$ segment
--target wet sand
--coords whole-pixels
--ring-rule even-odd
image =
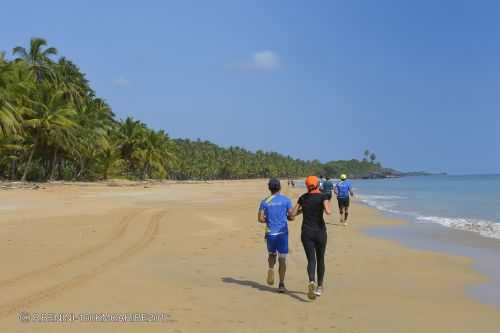
[[[481,304],[466,295],[465,287],[485,281],[485,277],[471,269],[471,259],[405,248],[395,242],[367,236],[361,231],[365,228],[395,224],[400,222],[386,218],[373,209],[354,203],[349,227],[336,225],[337,215],[328,218],[327,271],[324,296],[312,302],[306,298],[306,262],[300,242],[300,218],[290,224],[291,251],[288,262],[287,283],[289,293],[281,295],[265,284],[266,258],[262,225],[255,223],[258,201],[266,195],[266,182],[262,180],[203,184],[170,184],[127,187],[112,187],[101,185],[48,186],[40,190],[23,189],[0,191],[0,258],[2,265],[0,280],[0,328],[6,332],[118,332],[417,332],[496,332],[500,324],[500,311],[491,306]],[[17,316],[24,311],[33,316],[43,313],[168,313],[168,320],[160,323],[114,323],[108,322],[22,323]],[[284,193],[296,197],[300,193],[285,189]]]
[[[366,231],[368,235],[391,240],[397,240],[406,247],[417,249],[435,251],[441,253],[470,258],[473,263],[472,267],[479,272],[487,277],[487,283],[474,284],[467,287],[467,293],[480,302],[494,305],[498,309],[500,309],[500,241],[497,239],[487,238],[473,232],[460,230],[451,229],[443,226],[430,223],[416,223],[410,220],[407,223],[395,226],[384,226],[372,228]]]

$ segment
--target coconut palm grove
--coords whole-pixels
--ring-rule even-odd
[[[317,160],[307,161],[297,159],[274,152],[251,151],[238,147],[225,148],[208,141],[172,138],[163,130],[155,131],[140,121],[129,117],[123,120],[116,118],[110,105],[93,90],[84,73],[71,60],[59,56],[58,50],[41,38],[32,38],[28,46],[16,46],[12,50],[0,53],[0,179],[28,181],[71,180],[93,181],[111,178],[197,180],[254,178],[265,177],[298,177],[310,174],[324,174],[334,177],[341,173],[348,173],[356,178],[385,170],[375,160],[375,154],[365,151],[363,160],[335,161],[323,163]]]

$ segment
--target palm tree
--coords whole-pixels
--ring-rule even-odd
[[[21,180],[25,181],[31,166],[32,160],[35,152],[42,143],[56,145],[63,145],[63,142],[57,142],[52,139],[54,136],[59,137],[67,136],[69,131],[77,125],[73,120],[76,114],[74,108],[66,102],[63,92],[59,91],[54,91],[50,85],[42,84],[38,86],[35,100],[31,100],[31,104],[28,108],[24,122],[25,127],[31,136],[31,140],[30,153]]]
[[[32,38],[30,41],[30,45],[28,50],[23,47],[18,46],[13,49],[13,55],[18,56],[18,60],[24,61],[29,67],[37,82],[41,82],[45,77],[52,74],[49,65],[51,61],[50,57],[58,54],[57,49],[53,47],[49,47],[45,48],[47,45],[47,41],[42,38]]]
[[[9,84],[11,72],[11,67],[4,57],[4,53],[0,53],[0,137],[6,137],[10,135],[18,134],[20,130],[21,110],[12,103],[12,96],[11,85]]]
[[[110,107],[102,99],[92,99],[94,100],[85,99],[82,104],[77,110],[75,121],[78,125],[74,132],[73,139],[73,148],[72,153],[77,161],[78,165],[78,170],[73,177],[78,179],[85,173],[92,163],[97,163],[96,155],[98,155],[110,147],[110,133],[115,125]],[[67,97],[66,92],[62,93]],[[93,169],[100,169],[98,167]]]
[[[17,103],[19,99],[18,92],[19,81],[15,75],[18,68],[13,64],[5,59],[5,53],[0,52],[0,167],[5,169],[10,168],[9,175],[10,180],[16,178],[17,165],[20,155],[24,152],[22,144],[23,139],[21,135],[23,134],[22,125],[23,108]]]
[[[90,89],[89,84],[84,74],[82,74],[77,66],[69,60],[63,57],[58,62],[55,66],[55,78],[58,89],[63,90],[67,99],[73,103],[78,107],[82,106],[87,99],[88,95],[93,95],[93,91]]]
[[[124,162],[121,158],[121,154],[116,144],[110,144],[102,149],[102,153],[100,157],[100,160],[102,164],[102,179],[107,180],[111,172],[116,172],[116,171],[120,172],[123,168],[122,167]]]
[[[143,161],[142,170],[142,179],[145,179],[151,175],[152,168],[156,170],[160,176],[166,177],[168,160],[173,157],[170,151],[169,139],[165,132],[161,130],[157,132],[148,129],[142,144],[142,147],[135,152],[135,156],[138,160]]]
[[[370,155],[370,151],[367,149],[366,148],[364,152],[363,156],[364,154],[364,159],[362,160],[367,161],[367,159],[368,159]]]
[[[17,163],[19,159],[19,155],[22,153],[24,148],[21,143],[23,139],[17,135],[10,135],[12,136],[1,138],[0,136],[0,165],[5,164],[9,164],[9,170],[8,177],[13,180],[16,179],[17,169]]]
[[[0,92],[0,137],[7,137],[19,133],[20,129],[19,116],[20,116],[16,111],[15,107],[6,99],[4,94]]]
[[[121,142],[120,148],[122,157],[127,163],[127,172],[131,175],[135,168],[137,156],[136,151],[144,141],[144,137],[146,129],[145,125],[138,121],[137,121],[130,117],[127,117],[125,121],[121,123],[119,129],[119,133],[121,137]]]
[[[343,172],[360,175],[377,167],[375,154],[365,149],[363,162],[356,160],[322,163],[318,160],[305,161],[276,153],[260,151],[252,152],[240,147],[223,148],[209,141],[183,139],[171,140],[165,132],[153,130],[139,121],[129,118],[119,122],[107,103],[96,96],[84,74],[72,61],[63,57],[55,61],[56,49],[48,46],[46,40],[34,37],[27,48],[17,47],[12,50],[16,60],[10,62],[0,51],[0,177],[6,177],[9,173],[11,180],[19,176],[18,169],[22,171],[22,180],[33,174],[36,179],[55,179],[58,171],[59,178],[85,179],[89,180],[124,174],[131,178],[159,178],[168,177],[178,179],[248,178],[276,176],[299,176],[322,173],[336,174]]]
[[[7,77],[7,74],[9,70],[9,63],[6,61],[5,56],[5,52],[0,52],[0,89],[5,89],[6,85],[7,85],[6,81]]]

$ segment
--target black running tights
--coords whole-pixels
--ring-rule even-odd
[[[309,278],[309,281],[316,281],[315,276],[316,267],[317,269],[317,282],[319,286],[322,286],[324,277],[325,269],[325,263],[324,259],[327,241],[327,235],[326,231],[315,231],[304,229],[302,229],[301,239],[305,252],[308,261],[307,270]]]

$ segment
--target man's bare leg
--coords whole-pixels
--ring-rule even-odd
[[[286,257],[279,257],[278,262],[279,260],[279,277],[280,283],[284,283],[286,271]]]
[[[267,281],[268,285],[274,285],[274,267],[276,263],[276,253],[269,253],[268,260],[268,270]]]
[[[283,255],[283,256],[280,255],[278,259],[279,265],[279,288],[279,292],[283,292],[282,293],[286,291],[284,283],[286,271],[286,256]]]

